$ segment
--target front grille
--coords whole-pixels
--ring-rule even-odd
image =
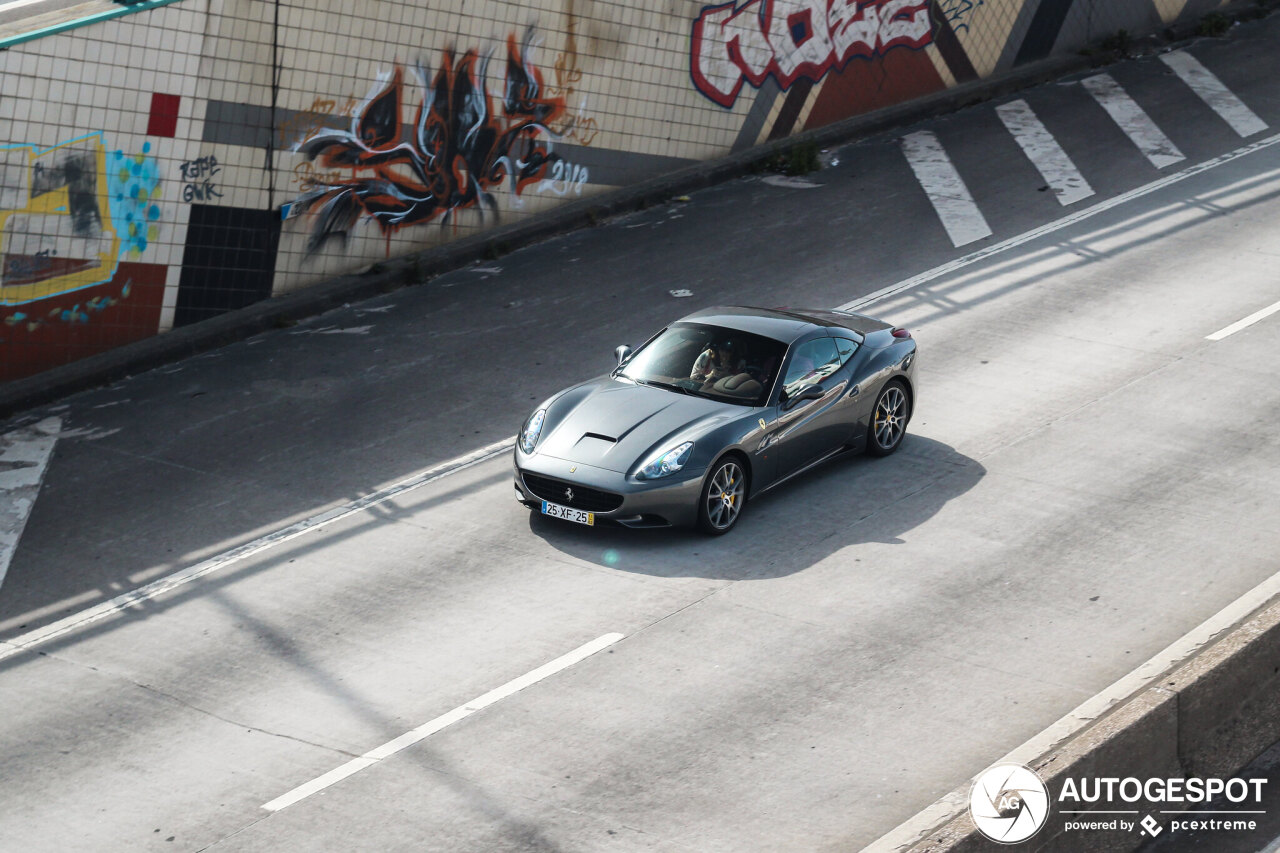
[[[569,482],[525,472],[523,476],[526,487],[534,494],[541,499],[576,509],[592,512],[609,512],[621,506],[624,498],[620,495]],[[572,498],[567,496],[567,490],[572,490]]]

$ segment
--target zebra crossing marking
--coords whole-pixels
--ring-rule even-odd
[[[1261,119],[1216,77],[1192,55],[1180,50],[1161,55],[1160,59],[1197,95],[1242,137],[1247,137],[1267,129],[1268,125]]]
[[[1028,158],[1037,169],[1063,206],[1071,204],[1093,195],[1094,191],[1056,140],[1040,121],[1025,100],[1019,99],[996,107],[996,113]]]
[[[49,460],[61,430],[62,422],[57,416],[47,418],[35,424],[9,431],[0,436],[0,584],[2,584],[36,498]]]
[[[1145,111],[1107,74],[1100,74],[1080,81],[1084,87],[1157,169],[1185,160],[1184,155],[1158,127]]]
[[[916,177],[929,199],[954,245],[958,247],[981,239],[993,233],[975,202],[963,180],[946,154],[935,134],[929,131],[920,131],[903,136],[901,147]]]

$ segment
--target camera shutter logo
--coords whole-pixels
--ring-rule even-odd
[[[998,764],[983,772],[975,782],[971,790],[969,808],[974,824],[984,836],[993,841],[1004,844],[1012,844],[1027,840],[1037,833],[1047,821],[1050,808],[1050,798],[1047,788],[1035,772],[1023,765],[1011,764]]]

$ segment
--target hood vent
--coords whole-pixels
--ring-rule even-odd
[[[588,432],[583,435],[583,439],[596,439],[612,443],[616,443],[618,439],[617,438],[590,432]]]

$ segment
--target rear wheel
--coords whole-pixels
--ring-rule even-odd
[[[877,399],[873,410],[867,445],[868,452],[876,456],[887,456],[894,452],[901,444],[910,415],[910,401],[905,388],[901,381],[895,379],[888,382],[882,389]]]
[[[732,529],[740,516],[746,502],[746,474],[740,459],[730,456],[717,461],[704,481],[699,504],[699,528],[710,535],[722,535]]]

